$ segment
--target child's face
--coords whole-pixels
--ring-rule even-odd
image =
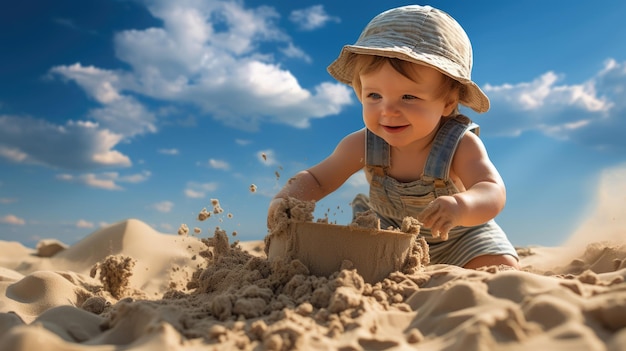
[[[443,75],[435,69],[425,66],[413,64],[413,70],[419,78],[416,82],[404,76],[395,70],[389,63],[385,63],[379,70],[365,74],[359,75],[362,84],[361,95],[363,107],[363,116],[366,127],[386,141],[392,146],[399,147],[407,146],[413,143],[425,140],[434,133],[442,117],[450,114],[456,105],[456,101],[449,101],[439,96],[440,87],[444,80]]]

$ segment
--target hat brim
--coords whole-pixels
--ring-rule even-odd
[[[455,73],[459,70],[456,64],[440,56],[430,55],[423,55],[416,57],[415,52],[410,52],[408,48],[404,51],[402,47],[378,47],[351,45],[345,45],[338,58],[328,66],[327,71],[337,80],[351,86],[354,73],[354,61],[351,56],[358,54],[380,56],[399,59],[417,64],[425,65],[437,70],[462,84],[464,88],[459,97],[459,103],[466,106],[479,113],[483,113],[489,110],[490,104],[488,97],[473,81],[466,79]]]

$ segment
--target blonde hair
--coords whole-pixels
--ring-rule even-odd
[[[396,71],[405,77],[415,82],[419,82],[421,78],[413,68],[414,63],[399,59],[381,56],[360,54],[354,54],[349,58],[354,64],[353,76],[351,84],[359,100],[362,100],[361,92],[362,86],[360,75],[374,72],[381,68],[385,63],[389,63]],[[442,73],[443,81],[435,95],[436,98],[441,98],[447,102],[452,99],[456,100],[457,105],[450,116],[459,115],[458,104],[459,97],[465,87],[462,84],[454,79]]]

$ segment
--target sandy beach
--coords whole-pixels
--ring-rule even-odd
[[[0,242],[0,350],[293,350],[576,350],[626,350],[626,243],[612,241],[594,242],[573,247],[527,247],[518,249],[523,270],[515,271],[492,267],[476,271],[445,265],[421,265],[410,272],[394,271],[380,282],[366,283],[356,270],[347,267],[327,277],[311,275],[307,267],[299,261],[268,261],[261,241],[237,243],[231,234],[218,229],[213,236],[204,237],[190,233],[181,235],[160,233],[137,219],[128,219],[100,229],[70,247],[54,239],[43,240],[33,249],[16,242]]]

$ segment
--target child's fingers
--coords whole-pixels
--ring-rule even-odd
[[[418,220],[425,226],[423,227],[431,227],[433,226],[436,219],[436,216],[435,216],[437,212],[438,206],[433,200],[418,216]]]
[[[438,237],[442,240],[447,240],[449,232],[453,227],[452,223],[450,219],[445,217],[439,216],[435,222],[431,227],[431,230],[433,237]]]
[[[451,222],[446,222],[442,227],[440,231],[440,238],[445,241],[448,240],[449,235],[449,231],[451,230],[453,226]]]

